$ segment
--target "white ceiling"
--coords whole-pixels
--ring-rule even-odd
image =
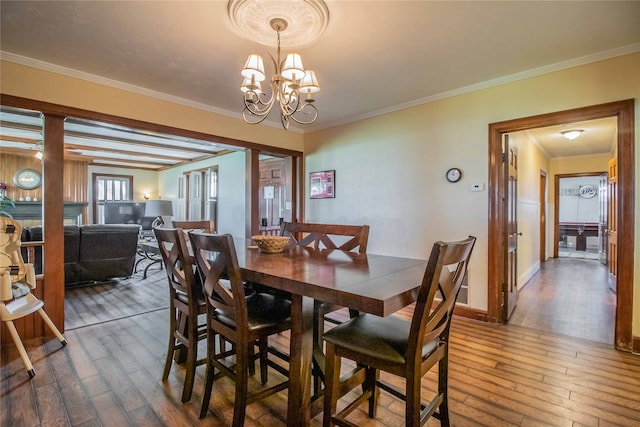
[[[560,125],[534,129],[525,131],[545,152],[548,157],[566,157],[576,155],[586,155],[607,153],[612,154],[614,151],[614,145],[617,140],[617,121],[615,117],[606,118],[588,121],[576,122],[569,125]],[[573,140],[569,140],[564,137],[562,133],[570,130],[581,130],[583,131],[579,137]]]
[[[296,49],[302,55],[306,67],[315,69],[322,89],[316,96],[320,117],[307,129],[314,130],[534,75],[640,50],[640,1],[496,1],[328,1],[330,18],[325,32],[310,44]],[[227,1],[27,1],[1,1],[0,51],[3,59],[64,73],[173,100],[239,118],[242,108],[240,71],[248,53],[275,54],[275,46],[267,47],[247,40],[236,33],[226,14]],[[546,138],[536,135],[542,145]]]

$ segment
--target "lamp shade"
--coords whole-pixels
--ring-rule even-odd
[[[301,91],[308,93],[314,93],[319,91],[320,89],[318,81],[314,71],[312,70],[307,70],[302,80],[301,85]]]
[[[303,77],[305,72],[300,55],[297,53],[289,53],[286,58],[284,64],[281,74],[285,79],[290,80],[298,80]]]
[[[261,56],[256,54],[250,54],[240,74],[245,78],[251,80],[253,76],[255,81],[259,82],[265,80],[264,65],[263,60]]]
[[[145,216],[152,217],[173,216],[173,208],[172,201],[168,200],[148,200],[145,205]]]

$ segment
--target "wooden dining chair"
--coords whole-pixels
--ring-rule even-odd
[[[450,326],[456,299],[467,272],[467,267],[476,238],[470,236],[465,240],[448,243],[439,241],[433,245],[416,302],[413,316],[410,322],[395,316],[381,317],[363,314],[329,330],[323,335],[326,346],[326,378],[324,400],[323,426],[328,427],[334,424],[342,426],[353,425],[344,418],[366,399],[369,404],[369,417],[375,417],[379,388],[405,401],[405,425],[414,427],[424,425],[432,415],[439,420],[442,426],[449,426],[448,399],[448,350]],[[362,382],[363,393],[336,415],[341,379],[341,362],[342,357],[355,361],[360,367],[366,366],[366,373]],[[437,364],[438,366],[438,383],[437,392],[427,405],[421,402],[421,378]],[[379,380],[379,370],[387,372],[405,379],[405,391]],[[349,378],[349,373],[342,378]]]
[[[316,249],[335,249],[345,251],[355,251],[361,253],[366,253],[370,226],[366,225],[355,225],[325,224],[294,222],[282,222],[281,227],[281,235],[291,237],[290,244],[312,247]],[[322,334],[324,333],[325,321],[335,324],[340,324],[340,321],[327,315],[345,307],[316,300],[314,300],[314,326],[313,330],[314,352],[314,365],[313,369],[314,383],[314,392],[320,392],[320,382],[324,382],[324,372],[322,368],[324,364],[324,353],[322,349]],[[350,317],[357,316],[357,312],[350,310]]]
[[[186,372],[181,401],[185,403],[191,399],[196,369],[197,365],[204,364],[205,358],[197,359],[198,342],[206,338],[206,325],[205,321],[199,322],[198,316],[206,313],[206,305],[201,283],[195,271],[195,265],[193,257],[189,254],[186,235],[181,229],[173,228],[154,228],[160,254],[164,263],[169,285],[170,303],[170,330],[168,347],[162,379],[167,380],[174,357],[178,360],[186,359]],[[182,356],[186,350],[186,358]]]
[[[293,243],[300,246],[309,246],[319,249],[337,249],[345,251],[357,251],[365,254],[367,246],[369,233],[369,225],[363,225],[320,224],[313,223],[291,222],[283,222],[281,225],[281,235],[291,237]]]
[[[207,306],[207,362],[205,386],[200,414],[200,418],[204,417],[208,410],[214,380],[223,375],[235,380],[235,390],[233,426],[240,427],[244,424],[246,406],[287,388],[289,384],[288,372],[283,366],[268,358],[269,353],[288,362],[288,356],[268,345],[268,336],[291,329],[291,301],[263,293],[246,294],[237,258],[232,236],[228,234],[218,235],[189,232],[197,266],[204,283],[204,289]],[[253,350],[256,343],[259,350],[258,357],[260,361],[261,383],[266,384],[268,366],[285,375],[287,379],[251,395],[248,394],[248,377]],[[217,351],[215,341],[217,336],[222,336],[224,340],[232,344],[231,349],[220,345]],[[235,355],[235,366],[229,358]]]

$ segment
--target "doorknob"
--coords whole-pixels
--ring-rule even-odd
[[[515,234],[519,235],[517,236],[522,236],[523,234],[524,233],[520,232]]]

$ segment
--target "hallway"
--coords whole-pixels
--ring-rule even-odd
[[[609,288],[607,267],[596,260],[575,258],[551,258],[542,264],[540,271],[519,291],[517,306],[508,324],[527,327],[541,331],[566,335],[613,345],[616,298],[614,293]]]

